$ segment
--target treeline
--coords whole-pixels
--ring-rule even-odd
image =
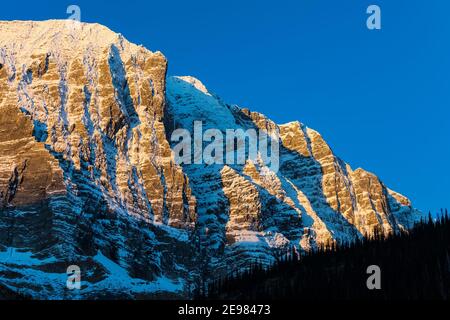
[[[410,231],[396,234],[387,238],[377,235],[369,240],[362,240],[346,245],[335,245],[299,256],[295,250],[287,252],[282,259],[269,268],[265,268],[257,263],[245,272],[230,275],[225,278],[209,283],[206,290],[197,293],[197,299],[240,299],[261,300],[265,299],[324,300],[366,300],[370,299],[391,300],[413,300],[417,299],[440,300],[450,298],[450,222],[447,210],[436,220],[429,219],[419,223]],[[368,290],[367,281],[373,274],[368,272],[367,268],[372,265],[380,267],[381,289]]]

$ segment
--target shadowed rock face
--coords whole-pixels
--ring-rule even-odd
[[[380,231],[386,234],[410,227],[421,215],[412,208],[408,199],[388,189],[376,176],[361,169],[353,170],[335,155],[320,135],[297,121],[279,126],[260,114],[225,104],[198,80],[190,77],[166,78],[167,62],[163,55],[130,43],[120,35],[96,24],[75,24],[65,21],[41,22],[0,22],[0,287],[37,298],[142,297],[188,297],[200,277],[215,277],[230,271],[247,267],[256,260],[268,264],[273,262],[281,250],[294,246],[301,252],[335,241],[348,241]],[[259,129],[275,134],[280,141],[280,171],[273,172],[258,161],[248,161],[243,165],[176,165],[168,137],[176,127],[192,130],[193,121],[203,121],[205,129]],[[66,290],[66,267],[80,265],[83,284],[81,292]]]

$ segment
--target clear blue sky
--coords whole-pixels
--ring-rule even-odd
[[[0,8],[0,20],[38,20],[67,17],[66,8],[70,3],[81,6],[81,21],[101,23],[122,34],[132,42],[142,44],[151,50],[161,50],[169,58],[169,75],[194,75],[226,100],[264,113],[279,123],[298,120],[321,132],[337,154],[355,168],[362,167],[377,174],[387,185],[411,198],[418,209],[435,211],[442,207],[450,207],[450,2],[445,0],[360,0],[234,1],[180,1],[45,1],[2,1]],[[371,4],[378,4],[382,11],[382,31],[369,31],[366,27],[366,8]]]

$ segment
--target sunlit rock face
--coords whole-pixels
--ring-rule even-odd
[[[336,242],[350,241],[379,232],[386,234],[410,227],[421,216],[404,196],[388,189],[376,176],[361,169],[353,170],[335,155],[319,133],[298,122],[278,125],[263,115],[225,103],[193,77],[166,77],[167,61],[160,52],[153,53],[98,24],[78,24],[68,21],[0,22],[0,288],[0,292],[12,291],[37,298],[162,297],[190,297],[201,276],[208,279],[248,267],[254,262],[273,263],[281,253],[293,247],[299,252]],[[243,164],[176,164],[170,134],[179,127],[193,132],[194,121],[203,121],[203,130],[214,128],[225,133],[227,129],[256,129],[272,134],[280,145],[280,170],[274,171],[258,159],[249,159]],[[83,284],[80,290],[69,291],[66,287],[68,265],[79,265]]]
[[[167,84],[167,118],[171,119],[168,131],[178,128],[189,129],[194,136],[193,121],[202,121],[204,130],[215,128],[226,134],[226,129],[255,129],[274,134],[279,140],[280,165],[278,171],[273,171],[261,161],[249,159],[242,165],[217,164],[213,166],[195,164],[184,164],[183,168],[191,183],[192,192],[197,201],[197,207],[199,238],[208,255],[211,270],[230,270],[230,266],[241,267],[253,261],[270,264],[277,259],[277,254],[292,246],[302,252],[336,243],[350,242],[358,238],[369,237],[376,233],[387,235],[400,230],[410,228],[421,215],[406,198],[390,190],[374,175],[361,169],[354,170],[342,160],[336,156],[320,134],[299,122],[278,125],[263,115],[224,102],[209,90],[198,80],[191,77],[170,77]]]
[[[189,240],[196,221],[195,206],[187,177],[173,161],[163,122],[165,102],[165,82],[167,62],[163,55],[130,43],[121,36],[100,25],[88,24],[73,25],[63,21],[42,22],[0,22],[0,29],[0,234],[0,251],[12,252],[5,264],[5,272],[1,274],[2,282],[12,286],[33,286],[33,281],[47,285],[49,289],[29,293],[44,296],[61,296],[65,291],[65,281],[55,283],[50,276],[41,279],[15,280],[12,273],[33,270],[30,276],[38,278],[41,271],[64,274],[67,265],[78,264],[84,271],[87,296],[105,288],[133,291],[136,295],[157,292],[166,285],[167,291],[182,292],[189,273],[177,265],[189,266],[194,257]],[[30,252],[37,255],[31,266],[14,263]],[[124,269],[124,280],[116,281],[117,275],[107,268]]]

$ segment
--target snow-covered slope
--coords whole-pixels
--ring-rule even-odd
[[[301,250],[307,250],[336,241],[346,242],[378,232],[386,234],[411,227],[422,215],[412,208],[408,199],[390,190],[374,175],[361,169],[354,170],[335,155],[319,133],[298,122],[277,125],[263,115],[225,103],[208,91],[200,81],[191,77],[171,77],[167,82],[168,117],[173,120],[172,128],[186,128],[192,131],[194,121],[202,120],[204,129],[217,128],[225,134],[226,129],[248,129],[255,128],[269,132],[276,132],[280,139],[280,171],[272,172],[260,162],[248,160],[245,165],[221,165],[209,166],[190,164],[182,166],[190,181],[193,194],[196,198],[200,239],[209,252],[213,269],[245,266],[256,260],[269,263],[274,261],[279,250],[294,246]]]
[[[376,176],[361,169],[353,170],[336,156],[318,133],[297,121],[280,126],[260,114],[225,103],[194,77],[166,77],[167,62],[163,55],[130,43],[120,35],[98,24],[74,25],[67,21],[52,20],[43,22],[0,22],[0,288],[38,298],[159,297],[189,297],[201,277],[210,278],[247,267],[255,261],[271,264],[284,249],[295,247],[299,252],[335,241],[350,241],[377,231],[388,233],[411,226],[421,216],[405,197],[387,188]],[[238,165],[176,164],[169,137],[175,128],[183,128],[193,132],[193,121],[203,121],[203,129],[258,129],[277,134],[280,145],[280,171],[274,172],[257,159]],[[82,290],[69,291],[66,287],[66,268],[76,264],[81,268]]]

